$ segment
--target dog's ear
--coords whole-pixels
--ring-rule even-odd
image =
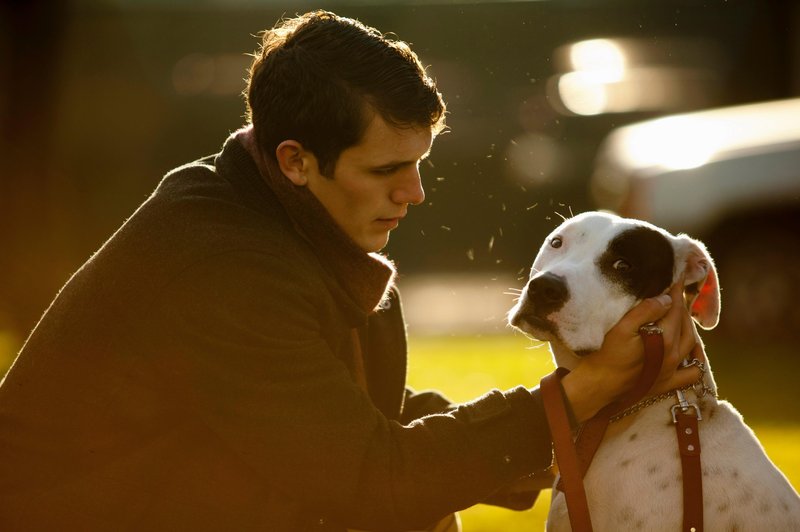
[[[717,272],[713,261],[704,244],[685,235],[678,235],[676,250],[676,264],[679,270],[682,266],[685,276],[684,298],[693,318],[703,329],[712,329],[718,324],[721,307],[720,298],[720,290]]]

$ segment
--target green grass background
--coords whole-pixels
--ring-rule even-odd
[[[784,472],[796,490],[800,485],[800,414],[797,410],[800,399],[796,377],[800,368],[795,350],[788,346],[741,345],[706,339],[706,349],[722,398],[732,401],[742,413],[761,441],[771,459]],[[554,368],[547,346],[518,335],[458,337],[410,337],[409,384],[417,390],[435,388],[454,401],[464,401],[476,398],[492,388],[507,389],[522,384],[530,387]],[[480,505],[461,512],[462,521],[465,532],[505,532],[543,530],[550,498],[550,491],[543,491],[533,509],[521,513],[484,505]]]
[[[797,409],[800,404],[800,388],[795,381],[800,369],[800,356],[791,345],[735,344],[712,338],[706,340],[706,347],[722,398],[730,400],[742,413],[761,441],[771,459],[785,473],[796,490],[800,485],[800,413]],[[418,390],[432,388],[439,390],[453,401],[466,401],[477,397],[493,388],[506,389],[519,385],[534,386],[553,366],[547,347],[522,336],[509,333],[505,335],[436,337],[412,336],[409,340],[409,384]],[[482,505],[461,512],[465,532],[506,532],[543,530],[550,498],[549,491],[544,491],[531,511],[518,512]],[[21,341],[0,331],[0,376],[4,373]]]

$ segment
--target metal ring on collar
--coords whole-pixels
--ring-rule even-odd
[[[701,398],[714,391],[703,381],[707,370],[705,363],[698,359],[692,359],[690,360],[684,360],[680,363],[682,368],[686,368],[694,366],[698,367],[700,371],[700,378],[691,386],[698,398]]]
[[[682,368],[686,368],[696,366],[700,369],[701,373],[701,378],[706,372],[706,366],[704,362],[698,359],[694,359],[688,360],[684,360],[680,363]]]

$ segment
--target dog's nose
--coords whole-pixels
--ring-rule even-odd
[[[526,289],[529,300],[533,302],[537,315],[545,315],[559,309],[566,301],[569,295],[566,283],[563,278],[551,273],[544,273],[535,277],[530,280]]]

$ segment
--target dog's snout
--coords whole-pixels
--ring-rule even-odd
[[[537,310],[537,314],[541,315],[545,315],[558,309],[567,301],[569,293],[565,282],[563,278],[551,273],[545,273],[535,277],[530,280],[526,289],[528,298],[532,301]]]

